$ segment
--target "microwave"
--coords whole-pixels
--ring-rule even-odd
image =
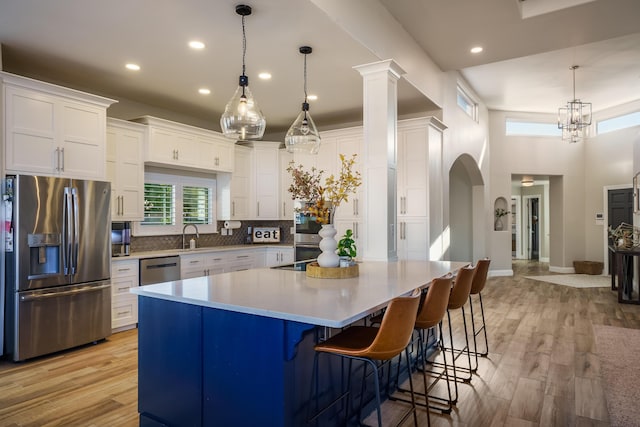
[[[111,235],[111,253],[112,257],[129,256],[130,254],[130,247],[131,227],[130,222],[112,222]]]

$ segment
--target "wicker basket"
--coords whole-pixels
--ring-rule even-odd
[[[356,277],[359,275],[359,271],[358,264],[352,266],[346,267],[337,267],[333,268],[327,267],[321,267],[315,262],[314,262],[307,265],[306,270],[306,274],[308,277],[319,278],[336,279],[340,279]]]
[[[585,261],[574,261],[573,263],[574,269],[576,274],[581,274],[598,275],[602,274],[604,264],[603,262]]]

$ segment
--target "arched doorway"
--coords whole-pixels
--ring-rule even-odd
[[[449,257],[450,261],[472,261],[486,255],[485,246],[485,235],[486,223],[484,203],[485,198],[484,180],[475,160],[469,154],[463,154],[455,160],[449,171],[449,220],[450,234]]]

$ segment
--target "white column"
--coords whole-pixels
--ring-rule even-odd
[[[363,76],[363,117],[364,141],[362,165],[364,189],[364,237],[363,260],[397,260],[396,226],[397,222],[396,196],[397,186],[397,81],[405,72],[392,59],[353,67]]]

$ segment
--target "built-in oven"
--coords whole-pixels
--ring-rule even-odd
[[[308,210],[309,206],[309,202],[295,201],[294,204],[294,214],[295,234],[297,235],[306,234],[317,235],[321,228],[321,224],[316,221],[317,217]]]
[[[298,200],[294,201],[294,243],[295,261],[311,260],[316,259],[321,252],[319,245],[321,239],[318,233],[321,228],[321,224],[316,221],[316,216],[309,212],[310,203]]]
[[[301,244],[294,244],[295,257],[295,261],[299,261],[312,260],[317,258],[321,253],[321,251],[318,244],[307,244],[309,245]]]

